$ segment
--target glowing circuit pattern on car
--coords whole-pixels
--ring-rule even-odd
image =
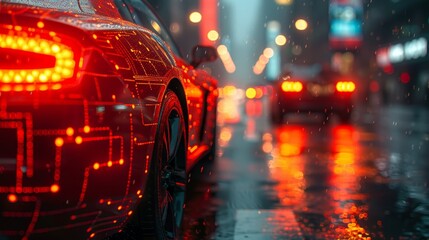
[[[10,100],[4,92],[0,97],[0,132],[10,137],[12,149],[0,154],[0,179],[9,179],[0,182],[0,194],[5,194],[7,201],[1,214],[1,218],[18,219],[25,223],[18,228],[7,223],[1,225],[0,233],[26,238],[34,234],[85,226],[88,238],[92,238],[101,233],[120,228],[125,219],[131,214],[134,203],[143,196],[141,185],[143,180],[139,175],[148,175],[151,150],[153,145],[162,94],[172,67],[171,57],[152,40],[148,32],[126,31],[120,30],[104,32],[94,31],[89,33],[97,48],[88,48],[85,52],[98,51],[98,47],[117,73],[103,73],[96,70],[104,68],[99,66],[82,72],[82,87],[92,86],[83,91],[74,89],[65,93],[40,92],[23,98],[37,102],[27,109],[20,111],[19,100]],[[110,185],[120,185],[115,192],[94,195],[94,188],[108,188]],[[48,206],[50,201],[44,201],[50,197],[65,199],[61,207]],[[105,210],[94,211],[88,205],[96,198],[97,208]],[[44,220],[49,217],[57,217],[58,221],[51,224]],[[86,61],[90,65],[97,53],[93,53]],[[100,182],[101,176],[111,176],[111,179]],[[48,123],[43,119],[50,115],[53,123]],[[138,164],[133,160],[137,155],[141,159]],[[78,173],[74,176],[70,176],[69,170]],[[52,94],[52,99],[41,99]],[[97,154],[91,153],[91,149],[97,149]],[[38,149],[48,150],[49,154],[45,153]],[[24,27],[13,29],[28,30]],[[44,27],[50,23],[46,23],[39,25]],[[7,94],[17,94],[13,91]],[[119,80],[119,75],[124,78]]]

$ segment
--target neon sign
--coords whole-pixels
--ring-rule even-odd
[[[376,54],[377,61],[378,65],[382,67],[397,63],[423,58],[427,56],[428,48],[427,43],[427,39],[423,37],[419,37],[421,38],[414,39],[404,43],[399,43],[386,48],[379,49]]]
[[[343,50],[354,49],[360,46],[362,42],[362,21],[363,9],[361,0],[331,0],[329,8],[330,22],[330,34],[329,36],[330,44],[333,49]]]

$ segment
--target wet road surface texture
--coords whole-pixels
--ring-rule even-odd
[[[373,109],[356,109],[351,124],[341,124],[334,115],[329,121],[324,121],[322,116],[313,114],[290,115],[281,126],[271,126],[265,113],[257,102],[248,102],[241,107],[241,116],[236,122],[219,121],[216,159],[207,159],[194,168],[190,175],[184,221],[184,239],[191,239],[429,239],[429,200],[428,196],[429,152],[429,111],[423,108],[406,106],[392,106]]]

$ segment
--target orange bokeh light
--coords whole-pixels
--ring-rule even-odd
[[[40,21],[38,22],[37,23],[37,27],[39,28],[43,28],[44,27],[44,23]]]
[[[94,170],[98,170],[100,168],[100,164],[98,163],[94,163],[93,168]]]
[[[75,139],[76,144],[78,144],[78,145],[82,143],[83,141],[82,137],[81,136],[77,136]]]
[[[74,133],[74,129],[70,127],[66,129],[66,135],[68,136],[72,136]]]
[[[9,195],[8,196],[8,201],[12,203],[18,202],[17,201],[18,199],[16,195],[15,194],[11,194]]]
[[[54,184],[50,187],[50,191],[53,193],[57,193],[58,192],[60,188],[59,185],[55,184]]]
[[[90,131],[90,127],[86,125],[87,126],[84,126],[83,130],[85,133],[89,133]]]
[[[255,88],[256,92],[256,94],[255,98],[260,99],[258,98],[262,98],[264,94],[264,90],[260,87],[256,87],[258,88]]]
[[[55,146],[59,147],[63,146],[64,142],[63,138],[58,137],[58,138],[55,139]]]

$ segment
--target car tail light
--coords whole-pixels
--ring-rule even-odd
[[[281,87],[284,92],[301,92],[303,89],[303,84],[301,82],[297,81],[284,81],[281,86]]]
[[[349,81],[345,81],[343,82],[339,82],[336,84],[336,88],[338,92],[354,92],[356,88],[355,83]]]
[[[0,29],[0,92],[19,91],[36,91],[57,90],[64,87],[77,84],[77,70],[80,63],[81,65],[80,52],[76,50],[76,44],[67,37],[62,37],[54,32],[38,32],[33,28],[25,28],[18,26],[7,25],[6,29]]]

